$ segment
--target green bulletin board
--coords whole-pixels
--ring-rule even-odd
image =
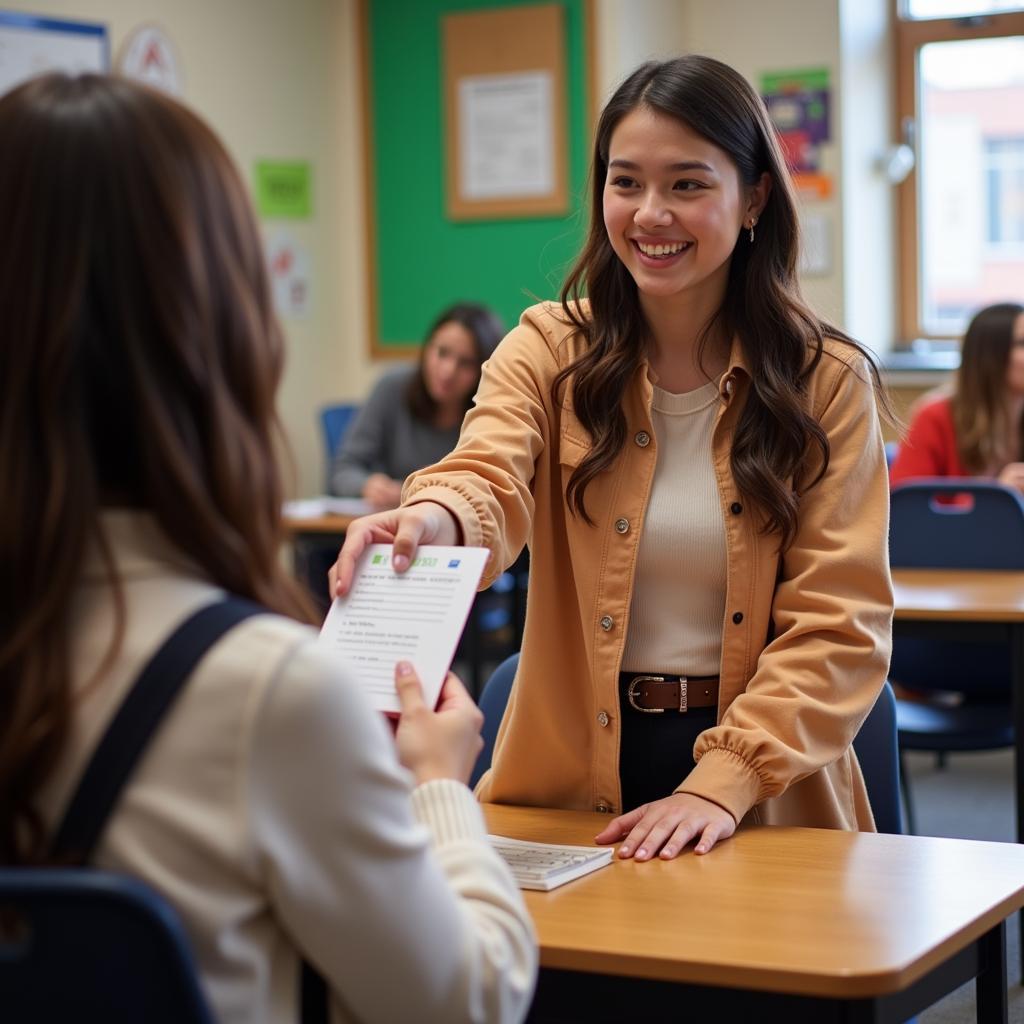
[[[511,328],[524,308],[537,300],[555,298],[584,238],[588,206],[586,188],[592,127],[589,41],[591,0],[562,0],[565,11],[570,213],[566,217],[454,222],[445,216],[445,139],[441,15],[451,12],[520,5],[505,0],[362,0],[367,197],[367,247],[371,348],[374,356],[407,355],[410,347],[419,345],[428,326],[445,306],[459,300],[480,301],[492,307]]]

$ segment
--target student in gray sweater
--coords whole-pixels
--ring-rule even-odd
[[[417,364],[393,369],[382,376],[353,422],[334,461],[331,476],[331,491],[338,496],[361,497],[379,509],[398,506],[403,481],[412,472],[438,461],[456,446],[463,418],[476,391],[482,365],[503,335],[503,325],[494,313],[478,303],[458,303],[443,311],[432,325]]]

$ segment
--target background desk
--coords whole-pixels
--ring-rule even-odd
[[[1010,646],[1015,742],[1015,784],[1016,834],[1018,843],[1024,843],[1024,573],[1013,571],[894,569],[892,573],[895,597],[894,633],[923,638],[1003,643]],[[1024,918],[1023,914],[1020,921],[1022,968],[1024,964]]]
[[[688,852],[671,862],[620,861],[550,893],[524,893],[540,939],[542,969],[534,1020],[638,1020],[657,1012],[659,1020],[749,1020],[895,1022],[917,1012],[977,974],[980,1021],[1006,1021],[1005,918],[1024,903],[1024,847],[998,843],[776,827],[745,829],[702,858]],[[609,819],[600,814],[484,805],[490,831],[523,839],[588,844]]]

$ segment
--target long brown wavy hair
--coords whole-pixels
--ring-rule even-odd
[[[603,222],[603,199],[612,133],[625,116],[640,106],[674,118],[727,153],[747,186],[755,185],[766,171],[773,184],[765,207],[758,218],[755,244],[741,232],[731,258],[726,293],[719,310],[701,334],[701,353],[713,329],[738,338],[752,374],[752,384],[733,438],[731,465],[739,491],[762,516],[765,530],[778,531],[783,549],[791,543],[797,529],[798,487],[812,487],[827,471],[829,440],[805,403],[808,379],[823,355],[823,340],[828,335],[865,354],[883,409],[887,409],[876,366],[868,354],[841,330],[817,318],[801,299],[797,279],[799,229],[791,183],[778,140],[762,100],[744,78],[732,68],[707,56],[687,55],[669,61],[644,63],[621,84],[601,113],[593,148],[591,222],[584,248],[568,276],[561,297],[564,316],[585,339],[586,352],[556,377],[553,394],[557,402],[564,385],[571,379],[574,411],[592,438],[592,449],[572,474],[566,489],[571,509],[590,523],[584,497],[589,482],[611,465],[626,442],[626,419],[621,407],[624,391],[644,360],[648,334],[635,282],[612,248]],[[578,305],[583,295],[589,296],[589,318]]]
[[[960,365],[951,399],[951,407],[959,456],[964,466],[974,473],[998,472],[1008,462],[1020,460],[1024,454],[1024,417],[1011,424],[1007,392],[1007,374],[1016,320],[1024,311],[1024,306],[1014,303],[1002,303],[984,308],[972,318],[963,340]]]
[[[149,511],[168,537],[221,587],[282,613],[309,620],[311,609],[279,564],[281,484],[274,454],[279,431],[274,402],[283,359],[282,335],[273,315],[258,230],[241,180],[222,144],[199,118],[171,99],[125,79],[51,74],[26,83],[0,99],[0,421],[0,477],[4,482],[4,513],[0,520],[0,850],[0,864],[44,860],[46,836],[33,800],[60,756],[72,719],[70,606],[87,548],[97,545],[114,580],[118,614],[105,665],[116,655],[124,628],[124,600],[100,517],[103,506],[129,506]]]

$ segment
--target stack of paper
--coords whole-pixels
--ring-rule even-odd
[[[505,837],[489,835],[492,845],[509,866],[519,888],[547,891],[611,863],[613,851],[611,847],[595,847],[549,844],[523,841]]]
[[[301,499],[285,502],[282,511],[284,516],[291,519],[303,519],[316,518],[327,515],[338,515],[361,516],[369,514],[374,511],[374,507],[361,498],[342,498],[330,496],[319,496],[311,498]]]
[[[333,601],[319,637],[348,666],[376,709],[397,717],[401,707],[394,682],[395,663],[402,659],[411,662],[420,678],[427,707],[436,706],[490,552],[486,548],[466,547],[421,546],[407,571],[399,575],[392,567],[392,545],[369,545],[358,561],[349,594]]]

